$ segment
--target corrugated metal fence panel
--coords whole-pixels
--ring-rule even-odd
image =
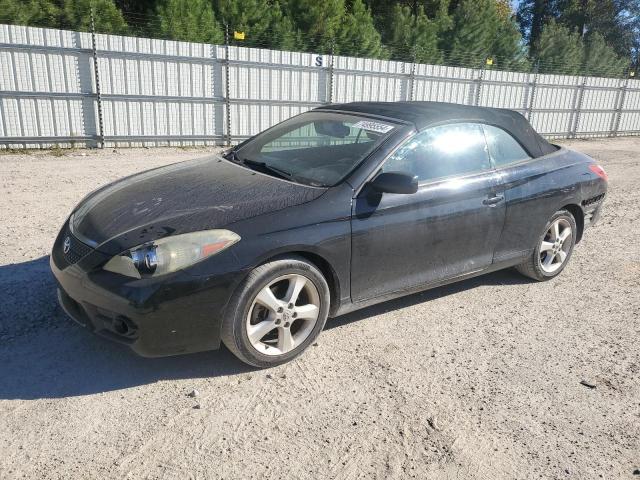
[[[477,76],[478,72],[472,69],[439,65],[417,64],[415,68],[414,100],[425,101],[436,101],[466,104],[473,104],[473,97],[475,90],[475,84],[474,80]]]
[[[574,108],[578,97],[578,87],[582,81],[581,77],[564,75],[542,74],[538,76],[531,120],[535,129],[543,135],[551,137],[565,137],[571,135],[575,112]]]
[[[401,62],[351,57],[336,56],[334,60],[333,103],[341,103],[363,101],[399,101],[407,99],[407,75],[411,65]]]
[[[92,111],[92,97],[93,85],[92,66],[90,53],[82,50],[88,37],[83,33],[18,26],[0,25],[0,43],[8,47],[0,50],[0,102],[0,137],[15,137],[23,139],[35,139],[39,137],[82,137],[95,135],[95,119],[93,115],[86,116],[86,111]],[[24,141],[10,146],[23,147],[36,147],[40,143]],[[62,142],[66,147],[72,143]]]
[[[483,106],[512,109],[522,113],[526,111],[529,105],[530,85],[530,74],[526,73],[488,70],[484,72],[483,79],[480,90],[479,105]]]
[[[328,89],[328,81],[325,67],[328,63],[328,57],[307,53],[279,51],[240,47],[229,47],[229,59],[231,134],[234,139],[241,140],[292,116],[306,111],[327,101]]]
[[[610,135],[617,126],[619,135],[640,133],[640,80],[628,80],[498,71],[337,56],[214,45],[96,34],[98,66],[102,98],[103,132],[107,144],[123,145],[223,143],[229,132],[232,141],[237,142],[289,117],[328,102],[429,100],[515,109],[528,116],[536,130],[550,137]],[[91,34],[78,32],[0,25],[0,146],[19,146],[96,144],[100,139],[97,96]]]
[[[190,144],[214,143],[214,137],[222,138],[223,101],[221,63],[216,60],[217,51],[213,45],[108,35],[97,35],[96,41],[98,50],[105,138],[118,145],[134,145],[181,144],[184,140]]]
[[[621,113],[619,131],[625,133],[640,134],[640,80],[629,80],[627,84],[627,89],[624,104]]]
[[[615,124],[615,120],[617,115],[616,110],[624,81],[619,79],[587,77],[584,82],[584,91],[580,107],[581,111],[576,130],[576,136],[605,136],[609,135]]]

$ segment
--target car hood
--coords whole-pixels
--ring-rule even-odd
[[[307,202],[321,196],[326,189],[297,184],[256,172],[223,159],[219,155],[165,166],[130,176],[103,187],[87,196],[76,208],[71,218],[71,227],[74,234],[82,240],[110,254],[165,236],[223,227],[235,222]]]

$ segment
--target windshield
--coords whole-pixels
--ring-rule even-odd
[[[334,186],[359,165],[361,161],[389,135],[396,126],[391,123],[353,115],[324,112],[308,112],[292,118],[260,134],[236,150],[231,152],[228,157],[256,169],[297,182],[317,186]]]

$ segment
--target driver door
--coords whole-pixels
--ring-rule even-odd
[[[505,201],[497,189],[497,177],[491,167],[482,125],[466,123],[434,127],[418,133],[404,143],[382,166],[382,171],[397,171],[417,176],[419,187],[415,194],[376,193],[365,186],[354,201],[352,209],[352,252],[351,283],[352,301],[357,302],[419,286],[432,284],[486,268],[493,262],[493,254],[499,239],[505,218]]]

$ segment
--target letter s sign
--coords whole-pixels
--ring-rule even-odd
[[[323,63],[323,60],[321,55],[317,55],[315,61],[315,66],[321,67]]]

